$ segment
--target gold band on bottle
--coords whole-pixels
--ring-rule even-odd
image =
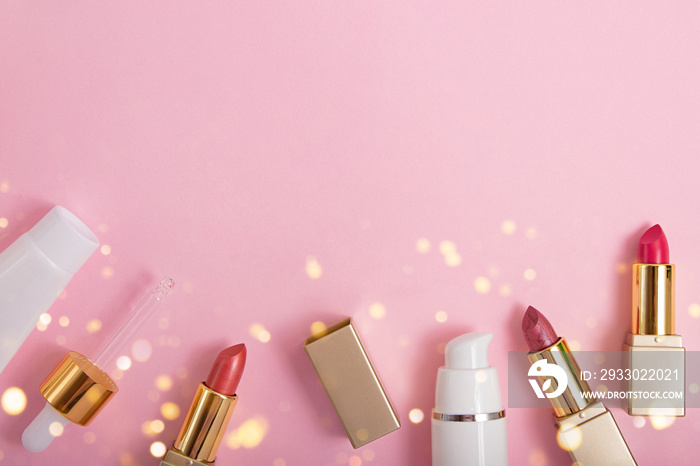
[[[632,326],[632,333],[640,335],[675,335],[675,288],[674,284],[675,266],[671,264],[644,264],[638,263],[633,265]]]
[[[225,396],[207,387],[204,383],[200,383],[195,394],[193,401],[183,423],[181,430],[174,443],[173,448],[179,453],[193,460],[208,463],[214,462],[217,451],[237,402],[237,396]]]
[[[90,423],[118,391],[117,385],[106,373],[84,356],[76,352],[69,352],[43,382],[40,386],[41,393],[50,405],[70,421],[79,425],[86,426]]]
[[[589,396],[590,388],[586,381],[581,379],[581,370],[573,356],[564,338],[560,338],[556,343],[540,351],[530,353],[526,356],[532,364],[540,360],[546,360],[548,364],[555,364],[565,372],[568,381],[567,387],[560,396],[553,398],[549,398],[557,418],[561,418],[578,412],[584,409],[596,400]],[[546,380],[551,380],[552,388],[552,392],[556,390],[557,386],[556,379],[547,377]],[[546,377],[537,377],[541,386],[544,382]]]

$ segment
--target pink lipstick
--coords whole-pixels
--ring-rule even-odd
[[[675,265],[670,263],[668,241],[662,228],[657,224],[648,229],[640,238],[638,248],[638,262],[632,265],[632,331],[627,333],[623,349],[628,352],[626,363],[631,375],[628,388],[632,392],[685,392],[685,349],[682,345],[682,336],[675,334]],[[649,401],[645,399],[628,398],[628,414],[636,415],[685,416],[685,396],[662,403]],[[662,380],[648,380],[648,377],[633,377],[651,370],[673,373],[673,377]]]
[[[561,447],[568,451],[576,464],[596,464],[637,465],[612,415],[602,402],[592,397],[590,388],[586,381],[581,378],[581,371],[564,338],[559,338],[547,318],[531,305],[525,313],[522,324],[523,335],[531,351],[527,357],[531,364],[528,375],[536,377],[537,381],[530,379],[531,384],[538,398],[548,398],[554,411],[555,424],[558,429],[557,438]]]
[[[215,463],[216,454],[238,399],[235,393],[241,378],[245,365],[247,352],[245,345],[239,344],[225,349],[219,353],[205,382],[199,384],[192,403],[172,448],[168,451],[159,466],[178,466],[182,465],[197,466],[211,466]]]
[[[638,247],[638,263],[655,264],[669,264],[669,248],[667,239],[660,225],[656,224],[647,230],[640,239]]]

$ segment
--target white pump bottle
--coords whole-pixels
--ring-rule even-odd
[[[489,333],[468,333],[460,336],[450,341],[445,348],[445,366],[438,368],[436,388],[436,404],[432,414],[431,424],[432,432],[432,466],[507,466],[506,422],[504,409],[501,402],[499,381],[496,368],[488,365],[487,352],[488,345],[494,336]]]

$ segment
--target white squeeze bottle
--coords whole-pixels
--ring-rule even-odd
[[[1,373],[35,326],[40,315],[48,310],[75,273],[100,244],[91,230],[72,213],[61,207],[55,206],[32,228],[21,236],[0,253],[0,373]]]
[[[431,421],[432,437],[432,466],[507,466],[506,419],[500,396],[500,387],[496,368],[488,365],[487,352],[488,345],[494,336],[489,333],[468,333],[460,336],[450,341],[445,348],[445,366],[439,368],[436,385],[436,402]]]

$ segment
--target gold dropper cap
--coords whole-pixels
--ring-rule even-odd
[[[115,382],[102,370],[86,357],[76,352],[69,352],[58,364],[40,386],[41,393],[50,405],[70,421],[81,426],[86,426],[95,418],[117,392],[118,388]]]

